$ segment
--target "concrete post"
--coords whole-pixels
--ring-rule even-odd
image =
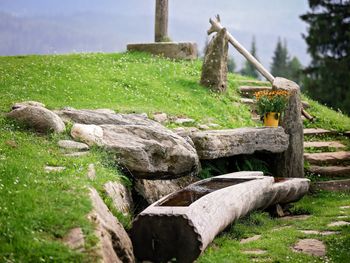
[[[155,24],[155,42],[164,42],[165,39],[168,38],[168,0],[156,0],[156,5]]]

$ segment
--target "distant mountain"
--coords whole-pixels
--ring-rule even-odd
[[[32,10],[21,9],[19,13],[9,12],[0,12],[0,55],[44,54],[82,52],[108,52],[125,51],[127,43],[153,42],[154,19],[153,10],[145,10],[140,8],[132,9],[131,0],[127,9],[121,3],[116,1],[117,8],[109,13],[99,10],[70,13],[69,12],[52,14],[52,7],[45,5],[51,10],[38,15]],[[224,9],[223,14],[223,24],[228,26],[229,31],[249,50],[252,38],[256,37],[258,55],[263,64],[269,68],[276,43],[279,36],[286,39],[291,54],[297,56],[303,64],[307,64],[309,60],[306,50],[306,46],[301,37],[302,29],[298,23],[293,23],[294,19],[286,19],[296,14],[277,14],[282,20],[275,26],[271,18],[267,28],[260,30],[258,21],[263,20],[265,15],[254,10],[250,12],[256,16],[256,20],[246,18],[247,12],[238,12],[233,19]],[[198,43],[199,51],[203,49],[206,37],[206,31],[209,27],[208,18],[214,14],[212,10],[202,9],[201,5],[196,9],[189,9],[181,2],[172,2],[170,13],[169,29],[170,37],[175,41],[194,41]],[[231,48],[229,54],[233,54],[238,66],[244,62],[241,55]],[[202,10],[204,14],[196,14]],[[132,10],[129,13],[124,10]],[[174,15],[172,10],[177,11]],[[146,6],[145,2],[141,5]],[[148,0],[148,9],[150,4]]]

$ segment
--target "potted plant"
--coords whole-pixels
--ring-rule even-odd
[[[277,90],[275,91],[259,91],[254,94],[256,98],[257,102],[257,108],[258,112],[263,119],[264,125],[270,127],[277,127],[279,122],[280,117],[287,105],[289,96],[289,91]]]

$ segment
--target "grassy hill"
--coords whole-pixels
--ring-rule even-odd
[[[51,110],[67,106],[77,108],[108,108],[121,112],[147,113],[150,117],[157,112],[164,112],[171,116],[184,116],[195,119],[196,124],[217,123],[222,128],[230,128],[260,125],[251,120],[250,111],[248,107],[239,103],[238,86],[248,79],[238,75],[229,74],[229,88],[226,94],[219,95],[211,92],[199,85],[201,61],[173,61],[138,53],[126,54],[80,54],[70,55],[0,57],[0,258],[0,262],[91,262],[95,261],[93,227],[85,217],[92,207],[87,197],[87,187],[92,185],[103,194],[101,186],[109,180],[125,180],[124,176],[109,160],[105,153],[98,149],[92,149],[90,155],[78,158],[64,157],[56,144],[59,139],[69,138],[68,131],[61,135],[38,135],[5,118],[4,113],[8,112],[13,103],[26,100],[34,100],[42,102]],[[311,106],[310,113],[317,117],[315,123],[305,125],[341,131],[350,130],[350,121],[348,117],[310,100]],[[82,227],[86,240],[85,253],[81,254],[70,250],[61,243],[61,239],[68,230],[78,226]],[[322,197],[332,201],[333,210],[327,211],[334,213],[336,206],[350,201],[350,195],[344,194],[341,201],[337,198],[341,196]],[[215,258],[224,258],[225,250],[218,257],[213,246],[203,258],[201,262],[218,262]],[[88,180],[86,176],[89,163],[95,163],[98,176],[95,181]],[[65,166],[66,170],[53,174],[44,173],[44,165],[56,165]],[[118,218],[128,227],[130,220],[113,211]],[[315,211],[321,214],[322,203],[315,202]],[[274,223],[265,218],[260,219],[271,227]],[[292,252],[284,252],[286,256],[294,257]],[[239,229],[241,237],[244,230]],[[295,257],[299,260],[305,257]],[[309,198],[310,203],[315,199]],[[219,238],[218,245],[222,243]]]

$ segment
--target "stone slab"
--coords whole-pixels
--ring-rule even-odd
[[[327,225],[327,226],[332,227],[342,226],[346,226],[350,225],[350,222],[344,221],[335,221],[337,222],[333,222]]]
[[[310,255],[315,256],[322,257],[326,255],[326,247],[323,243],[323,242],[316,239],[302,239],[297,242],[297,244],[295,244],[293,248],[295,252],[301,252]]]
[[[146,52],[155,55],[160,55],[168,58],[175,59],[183,59],[192,60],[197,59],[198,55],[197,44],[192,42],[185,42],[181,43],[173,42],[161,42],[157,43],[149,43],[127,44],[127,50],[130,51]]]
[[[322,141],[318,142],[315,141],[311,142],[304,142],[304,148],[321,148],[325,147],[338,148],[345,148],[346,146],[340,142],[336,141]]]
[[[304,135],[321,135],[332,134],[333,132],[331,131],[319,128],[306,128],[308,129],[304,129]]]
[[[350,152],[342,151],[338,152],[333,152],[313,153],[305,153],[303,158],[311,164],[320,165],[331,164],[335,164],[340,163],[346,161],[350,161]]]
[[[281,126],[277,128],[243,128],[227,130],[216,130],[193,132],[190,136],[194,144],[200,159],[214,159],[233,156],[243,154],[252,154],[257,151],[265,151],[275,153],[279,153],[284,152],[288,147],[289,137]]]
[[[259,240],[261,237],[261,235],[257,235],[244,239],[241,240],[240,243],[241,244],[249,243],[255,241]]]
[[[312,183],[311,188],[313,190],[318,190],[337,191],[349,191],[350,189],[350,179],[346,179],[344,180],[337,180],[318,182]]]
[[[310,166],[307,170],[313,173],[322,175],[330,177],[345,176],[350,176],[350,166]]]

